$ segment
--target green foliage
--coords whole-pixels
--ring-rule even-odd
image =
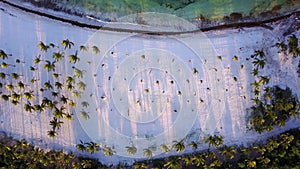
[[[265,131],[272,131],[274,126],[284,126],[287,120],[289,120],[291,116],[295,118],[299,117],[300,105],[297,97],[293,95],[291,90],[289,88],[283,89],[280,88],[276,86],[269,89],[265,92],[262,100],[258,100],[255,105],[251,107],[251,111],[250,123],[252,124],[252,128],[256,130],[257,132],[261,133]]]
[[[39,169],[48,168],[75,168],[79,169],[84,168],[89,168],[93,169],[98,168],[107,168],[94,159],[78,157],[72,154],[67,154],[62,151],[46,151],[39,148],[33,146],[29,144],[24,140],[19,141],[7,136],[3,133],[1,133],[0,148],[0,164],[1,168],[41,168]]]
[[[287,40],[287,44],[286,44],[283,42],[276,43],[277,48],[279,48],[281,52],[284,52],[282,53],[287,54],[287,52],[294,57],[296,57],[300,56],[300,49],[298,41],[298,39],[294,34],[290,36],[289,36]]]

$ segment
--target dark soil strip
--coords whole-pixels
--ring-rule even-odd
[[[272,29],[273,28],[266,25],[264,24],[269,23],[285,19],[295,14],[300,16],[300,11],[295,11],[282,16],[280,16],[273,18],[260,21],[247,22],[239,23],[233,23],[222,25],[214,26],[206,28],[201,28],[196,30],[179,32],[170,32],[156,31],[156,32],[141,30],[134,30],[118,28],[113,28],[95,25],[93,25],[76,21],[69,19],[64,18],[34,10],[9,2],[5,0],[0,0],[0,2],[2,2],[9,5],[22,10],[28,12],[42,16],[52,19],[64,22],[69,23],[76,26],[89,28],[92,29],[97,29],[113,31],[119,32],[140,33],[154,35],[170,35],[183,34],[200,32],[204,32],[214,30],[224,29],[231,28],[252,27],[256,27],[258,26],[263,27],[268,29]]]

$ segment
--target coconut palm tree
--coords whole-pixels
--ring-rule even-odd
[[[11,84],[6,84],[6,88],[8,91],[12,91],[14,88],[15,87]]]
[[[66,113],[64,117],[68,120],[72,120],[73,118],[72,114],[73,116],[73,114]]]
[[[5,77],[8,75],[3,72],[0,72],[0,77],[3,79],[7,78]]]
[[[68,98],[63,95],[60,97],[60,101],[64,104],[66,104],[68,100]]]
[[[76,98],[81,98],[82,94],[82,92],[75,90],[72,92],[72,95]]]
[[[82,102],[81,103],[82,107],[88,107],[89,105],[89,103],[85,101],[84,101]]]
[[[41,59],[41,55],[39,55],[34,59],[34,63],[37,64],[41,62],[42,60]]]
[[[57,73],[52,73],[53,78],[57,78],[62,74]]]
[[[259,72],[258,68],[254,68],[251,73],[255,76],[257,76]]]
[[[229,146],[231,147],[225,147],[221,152],[222,155],[229,159],[233,159],[235,157],[235,153],[236,151],[233,146]]]
[[[4,62],[2,62],[1,67],[4,69],[8,67],[10,65]]]
[[[60,129],[61,125],[62,123],[63,125],[63,121],[59,121],[56,117],[52,117],[54,118],[49,122],[50,126],[52,126],[52,130],[55,131],[56,129]]]
[[[82,140],[80,140],[80,143],[76,145],[77,150],[82,151],[86,151],[86,147]]]
[[[57,62],[62,61],[62,60],[64,57],[64,53],[59,51],[58,52],[54,52],[53,55],[54,60]]]
[[[41,40],[38,45],[39,49],[44,52],[48,52],[47,51],[49,48],[49,46],[45,45]]]
[[[28,91],[30,92],[25,92],[23,93],[23,97],[27,99],[28,100],[32,100],[34,98],[33,91]]]
[[[8,95],[2,94],[1,97],[3,100],[8,101],[9,101],[10,95]]]
[[[254,81],[256,82],[250,84],[256,89],[258,89],[262,86],[262,82],[260,81]]]
[[[264,84],[268,84],[270,80],[270,76],[259,76],[260,80],[260,83]]]
[[[87,51],[88,47],[86,46],[81,45],[80,47],[80,51],[85,52]]]
[[[84,70],[80,70],[74,67],[74,77],[81,78],[83,77],[84,72],[87,72]]]
[[[17,87],[22,90],[24,90],[25,86],[25,84],[21,81],[20,80],[17,84]]]
[[[50,81],[48,81],[44,83],[44,88],[47,89],[53,89],[53,88]]]
[[[36,104],[38,105],[34,105],[34,110],[38,112],[44,112],[45,111],[45,107],[42,105]]]
[[[152,158],[154,154],[153,153],[151,149],[150,148],[147,148],[143,149],[143,156],[147,157],[148,159]]]
[[[251,54],[251,58],[257,58],[258,57],[260,59],[264,60],[265,58],[266,57],[264,52],[262,48],[261,50],[257,50],[253,52],[255,53],[252,55]]]
[[[170,151],[170,150],[169,146],[165,144],[161,144],[160,147],[160,148],[164,153],[168,154]]]
[[[174,143],[172,147],[172,149],[175,149],[177,153],[178,152],[183,152],[185,150],[184,139],[183,139],[179,141],[173,141]]]
[[[22,75],[20,75],[16,73],[11,73],[11,77],[15,78],[13,79],[17,79]]]
[[[172,158],[167,160],[167,161],[164,165],[165,168],[166,166],[166,169],[177,169],[181,168],[181,163],[180,165],[181,157],[174,157]]]
[[[276,44],[277,48],[280,48],[281,50],[281,52],[287,53],[286,52],[288,48],[288,47],[285,43],[281,42],[277,43]]]
[[[217,56],[219,60],[223,61],[222,60],[222,56]]]
[[[263,69],[266,63],[267,62],[263,59],[261,59],[255,58],[253,62],[252,62],[254,66],[256,66],[258,68]]]
[[[76,106],[76,102],[75,102],[72,100],[69,101],[69,106],[71,107],[75,107]]]
[[[59,93],[55,91],[52,91],[51,94],[53,97],[58,97]]]
[[[116,153],[116,151],[109,147],[105,146],[103,147],[104,155],[107,156],[111,156]]]
[[[192,149],[196,150],[198,148],[198,144],[196,142],[192,141],[189,145]]]
[[[237,55],[236,57],[235,55],[232,59],[232,60],[237,61],[238,59]]]
[[[57,118],[62,118],[64,114],[64,109],[66,109],[62,106],[60,109],[56,107],[55,107],[53,112],[51,113]]]
[[[86,150],[92,154],[96,151],[97,153],[99,150],[100,145],[98,143],[90,142],[89,142],[84,144],[88,145],[86,146]]]
[[[55,84],[54,84],[57,89],[62,89],[63,85],[63,84],[59,82],[55,82]]]
[[[294,56],[298,56],[300,55],[298,47],[298,39],[293,33],[293,35],[289,37],[288,41],[289,53],[293,55]]]
[[[132,165],[132,168],[135,169],[147,169],[148,168],[146,164],[142,163],[134,163],[136,164]]]
[[[44,69],[48,71],[49,73],[51,71],[55,71],[55,64],[56,62],[55,61],[51,62],[47,60],[45,62],[47,63],[44,65]]]
[[[209,143],[209,148],[210,146],[217,147],[223,145],[223,136],[215,135],[214,136],[210,136],[205,139],[204,141],[205,143]]]
[[[74,64],[78,61],[80,60],[78,56],[77,57],[78,53],[77,55],[77,49],[75,53],[76,54],[69,55],[69,59],[70,63],[74,63]]]
[[[93,46],[92,49],[92,51],[96,54],[100,53],[100,51],[98,47],[97,46]]]
[[[64,47],[65,51],[68,47],[70,50],[73,45],[74,47],[74,43],[70,41],[67,39],[65,41],[64,39],[61,43],[61,45]]]
[[[195,68],[193,68],[193,74],[198,74],[198,70]]]
[[[13,105],[16,105],[20,103],[20,101],[15,99],[12,99],[11,102]]]
[[[86,85],[83,81],[79,81],[77,84],[78,88],[81,90],[85,90],[86,89]]]
[[[126,147],[126,152],[131,155],[133,155],[137,152],[137,148],[134,146],[126,146],[125,149]]]
[[[66,79],[66,83],[71,83],[69,84],[75,83],[75,79],[73,77],[69,76],[67,76]]]
[[[90,118],[88,112],[84,111],[86,110],[81,110],[80,113],[82,117],[86,120]]]
[[[192,160],[193,165],[196,165],[197,167],[205,165],[205,159],[203,155],[202,154],[198,154],[196,155],[195,155],[191,158]]]
[[[59,102],[50,100],[46,97],[45,96],[42,100],[42,106],[46,107],[52,110],[56,105],[56,104]]]
[[[57,136],[58,135],[56,131],[54,130],[49,130],[47,133],[49,137],[53,138]]]
[[[21,96],[21,95],[13,91],[12,95],[11,93],[11,98],[14,100],[20,100]]]
[[[0,59],[4,59],[2,60],[8,59],[8,54],[7,54],[2,50],[0,50]]]
[[[24,110],[28,112],[32,112],[34,109],[34,107],[30,104],[32,103],[28,102],[24,104]]]

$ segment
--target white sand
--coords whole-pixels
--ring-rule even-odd
[[[286,127],[277,129],[273,132],[260,135],[246,129],[247,110],[253,103],[250,83],[254,81],[254,77],[250,74],[252,67],[251,61],[246,61],[255,50],[265,49],[268,57],[264,75],[271,75],[271,85],[278,85],[284,87],[289,87],[300,97],[299,79],[296,72],[298,59],[285,59],[273,45],[281,38],[282,33],[291,22],[272,24],[273,31],[261,27],[253,28],[219,30],[202,33],[168,36],[137,35],[132,33],[121,33],[105,31],[98,31],[77,27],[19,11],[0,3],[0,7],[7,11],[0,11],[0,48],[13,55],[10,62],[14,62],[17,57],[25,61],[24,67],[19,67],[16,71],[23,75],[21,80],[28,82],[33,77],[28,67],[32,65],[32,59],[40,53],[37,45],[39,41],[58,44],[64,39],[69,39],[77,45],[97,45],[100,49],[100,54],[80,53],[81,61],[76,67],[86,69],[84,80],[88,85],[80,101],[88,101],[90,105],[88,111],[91,119],[85,120],[77,112],[83,108],[78,106],[76,110],[78,115],[74,121],[66,121],[60,130],[58,138],[52,140],[46,135],[49,128],[50,113],[36,113],[30,114],[24,111],[22,106],[10,106],[1,99],[0,104],[0,129],[19,139],[24,138],[33,144],[52,149],[63,149],[67,151],[76,151],[75,145],[81,140],[86,141],[93,141],[113,147],[118,153],[112,157],[105,157],[102,152],[91,155],[106,164],[116,163],[125,161],[129,162],[135,159],[126,158],[125,146],[135,145],[138,149],[137,154],[132,157],[141,158],[143,148],[157,147],[153,154],[160,155],[159,145],[163,143],[168,144],[175,140],[186,138],[187,143],[193,140],[198,140],[209,134],[218,133],[224,136],[226,144],[248,144],[264,138],[269,135],[281,132],[290,128],[299,127],[299,120],[288,122]],[[64,73],[62,79],[71,73],[71,69],[67,59],[56,70]],[[52,78],[47,76],[46,70],[33,75],[45,81]],[[31,87],[34,90],[42,86],[42,81]],[[235,55],[239,57],[238,61],[231,60]],[[198,150],[208,147],[203,144]],[[217,58],[218,55],[222,56],[222,61]],[[193,73],[194,68],[199,72]],[[178,96],[178,89],[182,94]],[[192,152],[190,148],[185,152]],[[145,54],[145,58],[140,57]]]

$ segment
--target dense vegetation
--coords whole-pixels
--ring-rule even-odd
[[[173,169],[186,168],[263,168],[296,168],[300,166],[300,129],[292,129],[277,136],[270,138],[265,142],[256,143],[249,147],[229,146],[223,146],[220,142],[213,139],[208,143],[214,148],[206,151],[180,156],[175,156],[164,159],[157,159],[138,162],[131,166],[121,165],[121,164],[116,168],[169,168]],[[100,164],[97,160],[93,159],[78,157],[73,154],[67,154],[62,151],[53,151],[43,150],[37,147],[32,146],[23,140],[19,141],[1,134],[0,145],[0,168],[94,168],[110,168]]]
[[[292,92],[290,88],[282,89],[280,87],[276,86],[271,87],[268,85],[270,81],[270,76],[262,76],[260,71],[264,69],[266,62],[266,57],[265,53],[263,49],[255,51],[251,58],[253,59],[252,63],[254,68],[253,67],[252,73],[255,78],[255,80],[252,84],[254,96],[253,100],[254,104],[251,108],[251,113],[250,118],[251,128],[260,133],[267,131],[272,131],[275,125],[276,126],[284,127],[286,123],[291,117],[298,118],[300,110],[300,105],[297,97]],[[289,59],[297,58],[295,57],[300,56],[300,49],[298,45],[298,41],[297,36],[293,35],[288,38],[288,46],[284,42],[276,43],[276,45],[285,56],[286,57],[293,56]]]

